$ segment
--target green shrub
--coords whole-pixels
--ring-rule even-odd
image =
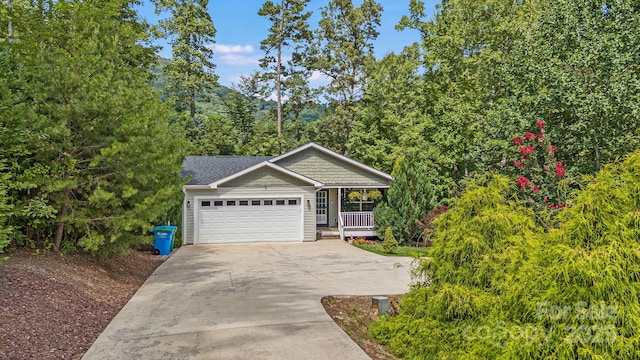
[[[455,202],[453,207],[434,220],[434,236],[429,258],[422,260],[414,271],[414,275],[420,278],[415,287],[401,301],[401,315],[395,318],[387,317],[371,326],[372,333],[379,341],[387,343],[393,351],[403,358],[495,358],[501,350],[485,339],[469,343],[467,328],[474,329],[488,321],[495,322],[500,319],[497,315],[504,309],[522,309],[517,297],[502,297],[510,289],[513,279],[521,268],[526,267],[527,258],[539,245],[535,236],[536,232],[532,211],[511,196],[516,190],[508,178],[495,176],[471,185],[465,194]],[[523,278],[517,283],[524,287],[528,279]]]
[[[392,174],[395,178],[391,182],[390,187],[385,198],[374,208],[375,226],[377,232],[381,233],[389,227],[391,227],[394,235],[400,244],[408,242],[422,242],[425,230],[420,226],[420,221],[427,216],[435,207],[434,191],[428,176],[428,172],[425,167],[413,159],[401,157],[396,163]]]
[[[398,244],[397,240],[396,239],[393,234],[391,227],[387,227],[385,231],[384,240],[382,244],[382,246],[385,252],[390,253],[392,254],[397,252]]]
[[[472,185],[451,209],[435,220],[434,242],[431,252],[432,258],[423,261],[413,272],[423,279],[402,299],[400,316],[385,317],[370,327],[374,336],[402,358],[439,359],[604,359],[637,358],[640,339],[640,192],[640,152],[631,155],[623,163],[608,165],[596,176],[587,179],[585,188],[569,196],[571,206],[559,212],[558,226],[547,231],[534,224],[532,210],[514,196],[516,191],[506,178],[495,177],[483,184]]]
[[[572,205],[558,216],[559,226],[545,237],[545,245],[536,266],[543,270],[536,276],[543,291],[536,300],[538,307],[536,317],[530,320],[530,326],[543,330],[546,335],[544,345],[536,342],[514,341],[504,354],[510,357],[548,358],[573,359],[579,358],[620,359],[639,358],[638,347],[640,340],[640,215],[640,151],[628,156],[624,162],[608,165],[594,177],[587,178],[587,187],[573,195]]]

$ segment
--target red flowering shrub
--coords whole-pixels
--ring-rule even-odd
[[[558,210],[566,207],[566,197],[570,181],[566,176],[567,172],[566,165],[556,159],[558,148],[552,144],[545,134],[547,130],[545,122],[539,119],[536,122],[537,131],[527,131],[523,137],[513,137],[513,143],[517,150],[518,158],[513,161],[515,180],[519,190],[519,197],[527,201],[537,210],[547,209],[552,210]]]
[[[521,175],[517,178],[516,182],[521,189],[521,190],[525,191],[527,186],[531,183],[530,182],[529,179]]]
[[[565,176],[566,172],[563,168],[563,164],[561,162],[557,162],[559,163],[556,163],[555,174],[556,178],[561,178]]]
[[[535,150],[532,145],[526,145],[528,146],[520,147],[519,150],[522,155],[522,158],[525,159],[529,156],[528,155],[532,154]]]
[[[433,228],[431,225],[433,221],[436,217],[442,213],[446,212],[449,208],[447,205],[441,206],[438,205],[434,210],[429,212],[427,216],[422,219],[422,221],[418,221],[418,223],[424,230],[424,237],[425,245],[429,246],[432,242],[433,232]]]

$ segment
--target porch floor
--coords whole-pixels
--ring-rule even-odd
[[[349,237],[358,237],[373,238],[377,237],[376,232],[372,229],[345,229],[345,240]],[[321,239],[333,239],[340,238],[340,233],[338,227],[318,227],[317,230],[321,232]]]

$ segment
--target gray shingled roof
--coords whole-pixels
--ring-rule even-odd
[[[192,177],[187,185],[206,185],[268,160],[273,156],[188,156],[183,163],[182,169],[180,175],[183,177]]]

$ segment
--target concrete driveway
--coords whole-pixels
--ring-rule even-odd
[[[321,297],[329,295],[371,295],[404,293],[408,289],[411,258],[379,256],[353,247],[340,240],[325,240],[312,243],[275,243],[189,246],[181,248],[159,267],[103,332],[82,359],[338,359],[370,359],[332,320],[321,306]]]

